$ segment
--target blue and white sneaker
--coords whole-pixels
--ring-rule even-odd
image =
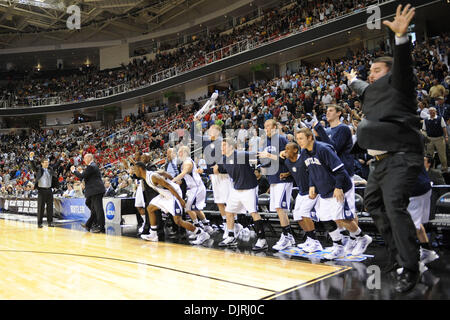
[[[236,238],[235,237],[231,237],[227,236],[225,239],[218,244],[221,247],[236,247],[238,243]]]
[[[278,251],[283,250],[296,244],[292,242],[287,235],[286,237],[283,233],[282,233],[280,238],[278,242],[272,247],[272,249]]]
[[[204,231],[202,231],[196,238],[195,240],[190,243],[194,245],[199,245],[203,243],[209,239],[210,239],[210,235],[206,232]]]
[[[311,253],[324,250],[321,244],[318,240],[316,240],[309,238],[311,240],[304,245],[302,250],[307,253]]]
[[[333,260],[335,259],[344,257],[345,253],[344,248],[344,246],[336,244],[334,244],[332,248],[331,252],[324,255],[323,258],[329,260]]]
[[[362,236],[364,237],[360,237],[356,239],[356,244],[354,248],[351,253],[354,256],[359,256],[363,254],[371,243],[372,243],[372,239],[370,236],[366,235]]]

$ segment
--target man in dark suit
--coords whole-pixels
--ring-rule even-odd
[[[34,152],[30,152],[29,158],[31,166],[36,175],[35,184],[35,189],[38,190],[38,213],[37,220],[38,228],[42,228],[43,218],[43,214],[46,207],[47,218],[47,222],[49,227],[54,227],[53,222],[53,193],[52,188],[58,188],[58,181],[57,174],[54,168],[58,168],[60,161],[57,162],[53,167],[49,166],[49,159],[44,157],[41,162],[40,166],[36,165],[34,158]]]
[[[369,174],[364,200],[365,204],[385,242],[390,261],[385,271],[391,272],[395,280],[394,287],[397,292],[406,292],[412,289],[420,279],[419,262],[419,249],[416,239],[415,226],[407,210],[410,195],[423,165],[423,143],[420,131],[420,119],[416,112],[416,85],[412,67],[411,46],[407,33],[408,26],[415,13],[413,8],[408,4],[404,9],[399,5],[393,22],[387,21],[382,22],[395,33],[395,42],[394,57],[381,57],[374,60],[370,68],[369,83],[356,79],[356,72],[346,73],[350,87],[362,97],[364,118],[359,125],[357,131],[358,144],[363,148],[367,149],[369,154],[375,157],[374,170]]]
[[[94,161],[93,155],[88,153],[84,157],[84,162],[87,166],[84,171],[79,167],[76,172],[74,165],[71,168],[71,172],[81,180],[84,180],[85,184],[85,190],[86,204],[92,213],[90,217],[83,226],[88,231],[95,233],[105,233],[105,217],[103,207],[102,199],[106,191],[102,179],[100,170]]]

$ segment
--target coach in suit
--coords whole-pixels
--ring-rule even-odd
[[[34,158],[34,152],[30,152],[29,157],[30,163],[33,170],[36,174],[35,185],[35,189],[38,190],[38,211],[37,220],[38,228],[42,228],[43,218],[43,214],[46,207],[47,218],[47,222],[49,227],[54,227],[53,222],[53,193],[52,188],[58,188],[58,181],[57,174],[55,168],[59,168],[60,162],[59,160],[53,167],[49,165],[49,159],[44,157],[41,162],[40,166],[35,163]]]
[[[83,172],[79,167],[77,172],[74,166],[71,167],[71,172],[81,180],[84,180],[85,184],[85,190],[86,204],[91,211],[91,215],[90,217],[83,226],[86,230],[96,233],[105,232],[105,220],[102,199],[106,191],[102,179],[100,170],[94,161],[93,155],[88,153],[84,157],[84,162],[87,166]]]
[[[369,175],[364,198],[365,205],[385,241],[390,262],[384,270],[391,272],[395,280],[394,289],[399,292],[406,292],[412,289],[419,280],[419,252],[414,224],[407,210],[412,187],[416,183],[423,164],[423,140],[420,130],[420,119],[416,111],[416,102],[415,79],[412,68],[411,47],[407,32],[407,28],[415,13],[413,8],[408,4],[404,9],[399,5],[393,22],[383,21],[395,34],[394,57],[381,57],[374,60],[370,68],[369,84],[356,79],[356,72],[346,73],[351,88],[362,97],[364,118],[359,125],[357,131],[358,144],[375,158],[374,169]],[[404,268],[398,276],[397,272],[400,267]]]

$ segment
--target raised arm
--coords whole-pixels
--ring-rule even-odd
[[[29,157],[30,164],[33,171],[36,172],[38,169],[35,162],[34,157],[34,152],[30,152]]]
[[[317,123],[314,128],[323,142],[330,144],[334,147],[336,152],[339,154],[344,151],[347,145],[347,141],[352,138],[351,137],[351,132],[349,127],[347,131],[347,127],[343,128],[338,128],[338,131],[336,132],[334,140],[331,140],[326,133],[325,130],[320,123]]]
[[[93,168],[91,166],[87,166],[85,170],[83,172],[79,172],[76,170],[75,170],[71,172],[81,180],[86,179],[86,177],[90,176],[91,172]]]
[[[370,85],[366,82],[356,78],[356,72],[352,68],[351,73],[344,72],[348,80],[348,87],[352,90],[356,92],[358,96],[363,96],[365,89]]]
[[[411,45],[407,35],[408,27],[415,14],[415,8],[411,8],[411,4],[407,4],[403,9],[401,3],[397,8],[396,15],[393,22],[383,20],[383,24],[389,27],[395,34],[394,59],[392,70],[391,84],[398,90],[409,96],[415,93],[415,83],[412,64],[413,64],[411,53]]]
[[[325,130],[322,125],[318,122],[316,122],[316,123],[313,127],[314,130],[316,131],[320,138],[322,142],[324,142],[332,145],[335,147],[332,140],[329,138],[325,131]]]

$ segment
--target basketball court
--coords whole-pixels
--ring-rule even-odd
[[[273,299],[290,292],[349,270],[347,266],[332,266],[320,263],[314,264],[304,261],[279,259],[272,257],[243,254],[230,251],[163,242],[153,243],[136,238],[89,233],[60,227],[39,229],[32,223],[8,220],[0,220],[0,271],[2,275],[0,282],[0,299],[175,299],[210,300]]]

